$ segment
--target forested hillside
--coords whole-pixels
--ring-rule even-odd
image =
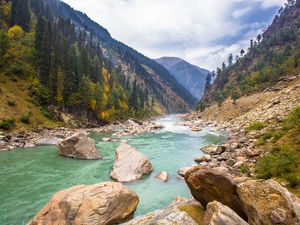
[[[294,76],[299,71],[300,67],[300,1],[289,0],[279,11],[271,25],[266,29],[262,35],[258,35],[256,40],[250,40],[250,44],[247,50],[242,49],[239,55],[235,57],[231,54],[228,59],[228,63],[223,63],[220,69],[218,67],[215,73],[217,77],[215,83],[211,86],[207,86],[205,95],[198,105],[199,110],[203,110],[212,103],[217,102],[219,106],[230,96],[234,102],[240,97],[262,91],[268,88],[270,90],[274,84],[283,79]]]
[[[116,120],[121,120],[131,116],[141,118],[164,112],[183,112],[192,108],[196,101],[163,67],[132,49],[112,38],[106,29],[89,19],[86,15],[74,10],[66,4],[58,0],[19,0],[5,1],[1,0],[0,19],[0,48],[1,86],[5,92],[2,97],[2,104],[8,109],[1,112],[2,124],[13,124],[17,118],[11,118],[10,112],[17,116],[16,99],[8,99],[11,97],[8,92],[15,92],[6,87],[11,82],[15,82],[16,86],[21,83],[25,85],[21,93],[25,95],[18,98],[25,98],[28,92],[30,103],[40,108],[41,113],[51,119],[58,119],[59,112],[68,113],[89,123],[104,123]],[[22,117],[26,117],[28,123],[30,117],[35,116],[30,108]]]

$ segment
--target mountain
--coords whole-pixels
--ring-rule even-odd
[[[92,20],[84,13],[74,10],[67,4],[59,0],[11,0],[13,1],[0,1],[0,80],[7,95],[3,96],[0,105],[4,110],[0,111],[0,120],[20,122],[20,117],[31,117],[32,125],[39,124],[42,114],[50,120],[60,120],[67,114],[90,125],[101,124],[125,119],[129,117],[143,118],[164,113],[180,113],[189,111],[196,105],[197,101],[163,66],[126,45],[114,39],[107,30]],[[20,101],[18,96],[28,100],[31,104],[21,109],[18,104],[12,103]],[[22,90],[18,90],[19,96],[13,95],[12,82],[17,86],[22,86]],[[8,102],[14,105],[7,108]]]
[[[161,57],[163,58],[156,59],[156,61],[165,67],[175,79],[189,91],[195,98],[200,99],[202,96],[204,92],[206,84],[206,80],[207,76],[210,72],[207,70],[191,64],[187,62],[182,59],[175,57]]]
[[[65,19],[69,19],[76,24],[79,29],[84,29],[92,34],[94,38],[94,40],[99,41],[102,49],[103,55],[114,67],[120,67],[126,76],[132,77],[133,73],[146,85],[159,103],[169,112],[183,112],[192,109],[195,105],[197,101],[187,90],[174,79],[170,75],[168,71],[153,60],[147,57],[128,46],[112,38],[107,30],[92,20],[85,14],[79,11],[73,9],[67,4],[58,0],[44,0],[50,7],[55,17],[64,17]]]
[[[233,62],[233,58],[232,53],[228,59],[228,66],[224,62],[220,68],[217,68],[216,73],[217,78],[214,83],[206,89],[205,94],[198,105],[198,108],[202,110],[211,105],[217,102],[220,107],[227,98],[231,98],[235,102],[238,98],[264,91],[273,90],[277,83],[294,76],[299,71],[300,65],[300,1],[289,1],[284,8],[281,8],[270,26],[265,30],[263,34],[257,36],[256,40],[251,39],[247,51],[241,49],[241,54],[236,56],[237,61]]]

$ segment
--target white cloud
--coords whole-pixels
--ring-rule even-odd
[[[261,4],[261,8],[265,8],[282,4],[284,0],[211,0],[207,1],[201,0],[102,0],[87,0],[83,1],[79,0],[63,0],[73,7],[84,12],[90,17],[106,28],[107,28],[113,37],[125,43],[141,52],[149,57],[156,58],[167,55],[170,56],[178,56],[190,61],[198,65],[209,69],[213,69],[220,64],[228,52],[238,50],[242,45],[242,40],[237,40],[238,44],[219,44],[220,40],[227,38],[233,38],[239,36],[244,40],[249,35],[240,33],[247,27],[253,31],[252,24],[245,24],[241,22],[240,18],[248,14],[254,9],[254,5]],[[261,28],[261,24],[258,24],[257,28]]]
[[[267,8],[275,6],[282,6],[285,1],[281,0],[254,0],[261,3],[263,7],[263,8]]]

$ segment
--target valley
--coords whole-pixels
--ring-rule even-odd
[[[203,7],[208,11],[214,9],[210,15],[193,15],[194,9],[202,11],[197,2],[173,3],[183,11],[158,2],[130,1],[83,3],[82,12],[71,7],[82,3],[57,0],[0,0],[0,225],[111,225],[115,224],[144,225],[300,225],[300,0],[288,0],[283,4],[263,1],[246,2],[224,1],[222,11],[213,0]],[[121,33],[120,20],[126,14]],[[101,20],[109,29],[96,22]],[[124,43],[132,43],[137,50]],[[210,69],[216,64],[220,65],[214,70]],[[165,9],[172,11],[172,17]],[[86,13],[93,15],[92,20]]]

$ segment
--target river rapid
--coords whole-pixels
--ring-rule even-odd
[[[109,176],[113,166],[115,150],[120,143],[108,142],[102,142],[102,137],[110,137],[111,133],[105,134],[92,134],[89,136],[96,141],[98,149],[104,158],[98,161],[87,161],[64,158],[59,156],[56,146],[35,147],[28,149],[17,149],[13,151],[0,153],[0,225],[15,225],[26,224],[48,201],[55,192],[80,184],[92,184],[111,180]],[[190,128],[182,125],[183,121],[175,115],[170,115],[156,120],[155,122],[164,126],[165,128],[157,132],[133,136],[125,137],[129,144],[135,147],[149,158],[153,165],[154,169],[151,175],[145,177],[141,180],[126,185],[136,191],[140,199],[139,205],[135,215],[141,215],[166,206],[178,196],[191,197],[189,190],[183,180],[177,178],[177,170],[182,167],[190,166],[194,163],[193,158],[203,155],[199,148],[209,144],[218,144],[223,143],[226,139],[224,134],[212,131],[208,127],[199,132],[192,132]],[[170,180],[166,184],[154,177],[159,171],[164,171],[168,172],[170,176]]]

